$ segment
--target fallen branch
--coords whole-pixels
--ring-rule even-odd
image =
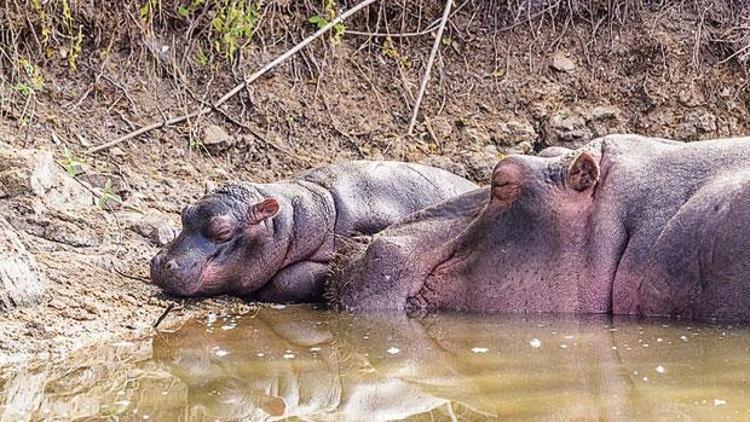
[[[420,87],[414,106],[412,117],[406,134],[411,135],[415,126],[419,110],[426,88],[434,61],[442,41],[442,35],[449,17],[453,0],[447,0],[440,25],[433,45],[421,83]]]
[[[304,40],[266,65],[229,91],[209,107],[203,107],[193,112],[180,116],[154,123],[127,134],[121,137],[101,145],[88,149],[85,153],[92,154],[101,151],[150,131],[156,129],[175,124],[188,120],[210,112],[217,108],[253,82],[278,65],[297,53],[313,41],[326,33],[335,26],[353,14],[373,3],[378,0],[365,0],[343,13],[331,21],[326,25]]]

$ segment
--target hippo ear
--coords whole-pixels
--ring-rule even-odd
[[[501,204],[508,205],[512,203],[520,193],[522,182],[522,171],[519,165],[511,158],[507,158],[498,163],[493,171],[491,183],[492,196],[494,200]]]
[[[272,218],[278,214],[280,206],[277,200],[273,198],[267,198],[250,206],[247,217],[247,223],[251,225],[256,225],[267,219]]]
[[[572,187],[574,190],[582,192],[593,187],[599,181],[600,173],[599,165],[596,159],[588,152],[583,152],[578,155],[569,169],[567,178],[568,185]]]

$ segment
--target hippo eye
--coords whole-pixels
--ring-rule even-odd
[[[232,239],[233,235],[233,228],[231,224],[223,218],[213,218],[208,225],[205,235],[212,240],[217,243],[223,243],[228,241]]]
[[[223,243],[232,239],[232,231],[228,229],[221,229],[219,230],[214,232],[212,236],[213,240],[218,243]]]

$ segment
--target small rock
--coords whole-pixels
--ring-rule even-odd
[[[616,107],[612,106],[597,106],[590,110],[587,117],[588,120],[593,121],[612,119],[616,119],[619,118],[620,112]]]
[[[561,110],[550,118],[547,143],[551,145],[566,144],[565,147],[578,147],[583,145],[589,141],[592,137],[592,133],[586,125],[584,118],[577,114],[566,110]]]
[[[21,195],[28,195],[40,199],[47,206],[64,208],[79,205],[92,205],[92,195],[66,174],[55,162],[51,152],[28,149],[0,149],[0,197],[15,197]]]
[[[123,177],[114,174],[94,173],[79,176],[79,179],[86,182],[97,189],[104,189],[108,183],[112,192],[120,197],[124,202],[132,195],[132,189],[129,184]]]
[[[87,229],[82,228],[72,223],[58,220],[51,220],[45,227],[41,236],[48,240],[69,245],[75,247],[90,247],[99,244],[97,237]]]
[[[492,139],[497,146],[502,147],[512,147],[522,143],[527,142],[532,144],[537,141],[538,137],[533,125],[526,119],[507,119],[499,118],[494,120],[494,124],[491,124],[488,128]]]
[[[442,140],[448,139],[451,135],[455,127],[448,118],[444,117],[435,117],[430,120],[430,124],[432,127],[437,137]]]
[[[512,147],[503,151],[506,155],[509,154],[523,154],[523,155],[531,153],[533,150],[533,144],[528,141],[523,141]]]
[[[475,181],[480,184],[488,184],[491,178],[492,172],[499,159],[497,148],[493,145],[486,145],[481,151],[469,152],[465,159],[470,179]]]
[[[606,105],[604,106],[598,106],[588,111],[585,116],[588,128],[592,131],[591,137],[599,137],[614,133],[622,133],[626,131],[626,123],[622,118],[622,113],[617,107]]]
[[[556,70],[562,72],[571,72],[575,70],[576,66],[575,62],[569,58],[562,52],[557,52],[553,57],[551,67]]]
[[[480,127],[474,126],[468,126],[463,128],[463,131],[468,139],[474,144],[486,144],[492,142],[492,138],[486,129]]]
[[[696,140],[701,139],[701,135],[709,133],[713,133],[717,131],[718,127],[717,117],[708,111],[703,110],[699,110],[687,114],[684,119],[680,127],[679,137],[686,140]]]
[[[233,143],[233,139],[222,127],[215,125],[209,125],[204,130],[202,143],[209,152],[214,153],[219,153],[229,148]]]
[[[210,180],[206,180],[204,183],[203,189],[204,195],[207,195],[218,187],[217,183]]]
[[[176,230],[170,223],[168,218],[159,212],[151,211],[131,224],[130,229],[148,239],[158,246],[163,246],[167,244],[175,238],[177,234]]]

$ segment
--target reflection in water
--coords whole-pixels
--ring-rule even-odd
[[[8,368],[1,375],[0,386],[3,420],[118,416],[132,419],[231,420],[273,420],[293,416],[311,420],[379,420],[411,418],[428,420],[543,419],[712,419],[746,419],[750,417],[750,329],[724,326],[691,326],[686,323],[615,321],[602,318],[583,318],[440,315],[419,320],[393,315],[345,315],[299,307],[264,309],[255,314],[209,317],[188,322],[178,330],[139,341],[115,343],[86,350],[60,364],[28,368]]]

